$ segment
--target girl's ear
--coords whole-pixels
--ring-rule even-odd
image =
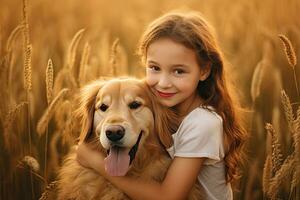
[[[98,80],[82,88],[79,95],[79,104],[78,108],[75,112],[76,116],[80,118],[82,126],[81,132],[79,137],[79,141],[80,143],[85,141],[92,135],[93,131],[93,123],[95,108],[96,98],[99,91],[103,86],[105,82],[106,81]]]
[[[165,148],[170,148],[173,144],[172,134],[175,133],[179,125],[179,123],[178,119],[179,119],[174,111],[162,105],[158,102],[156,98],[157,98],[152,92],[149,86],[146,86],[148,95],[151,101],[152,110],[154,118],[154,134],[157,134],[158,138]]]
[[[201,66],[200,71],[200,75],[199,80],[202,81],[206,80],[209,75],[210,75],[211,71],[211,62],[206,62],[205,64]]]

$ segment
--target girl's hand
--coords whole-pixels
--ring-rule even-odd
[[[101,153],[90,148],[87,144],[83,142],[77,146],[77,152],[76,150],[77,156],[77,160],[79,164],[87,168],[91,168],[95,170],[101,174],[104,173],[104,157]]]

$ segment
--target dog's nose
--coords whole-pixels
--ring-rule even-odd
[[[125,134],[125,130],[122,126],[118,125],[111,125],[108,127],[107,128],[105,132],[108,139],[114,142],[118,141],[123,138]]]

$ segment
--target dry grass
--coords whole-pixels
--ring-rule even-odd
[[[281,92],[281,100],[287,123],[288,127],[289,137],[292,138],[292,143],[291,147],[292,151],[286,158],[283,162],[283,156],[279,139],[279,136],[276,132],[271,124],[267,124],[265,128],[271,136],[271,155],[268,155],[265,162],[263,177],[263,190],[266,195],[271,199],[276,199],[280,198],[280,194],[287,186],[289,194],[289,198],[293,198],[298,199],[300,195],[299,192],[299,168],[300,164],[299,159],[299,136],[300,134],[298,114],[299,106],[297,111],[297,115],[295,116],[292,104],[290,101],[290,99],[283,89]],[[291,44],[290,40],[284,35],[279,35],[280,39],[283,41],[287,58],[288,58],[290,64],[293,68],[294,73],[295,72],[296,58],[295,53]],[[295,78],[296,88],[298,94],[297,82],[297,78]],[[266,171],[270,170],[271,172]],[[285,187],[282,185],[285,184]]]

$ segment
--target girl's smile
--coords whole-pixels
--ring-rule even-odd
[[[163,98],[169,98],[175,95],[177,93],[172,93],[162,92],[158,90],[156,90],[159,96],[161,96]]]

